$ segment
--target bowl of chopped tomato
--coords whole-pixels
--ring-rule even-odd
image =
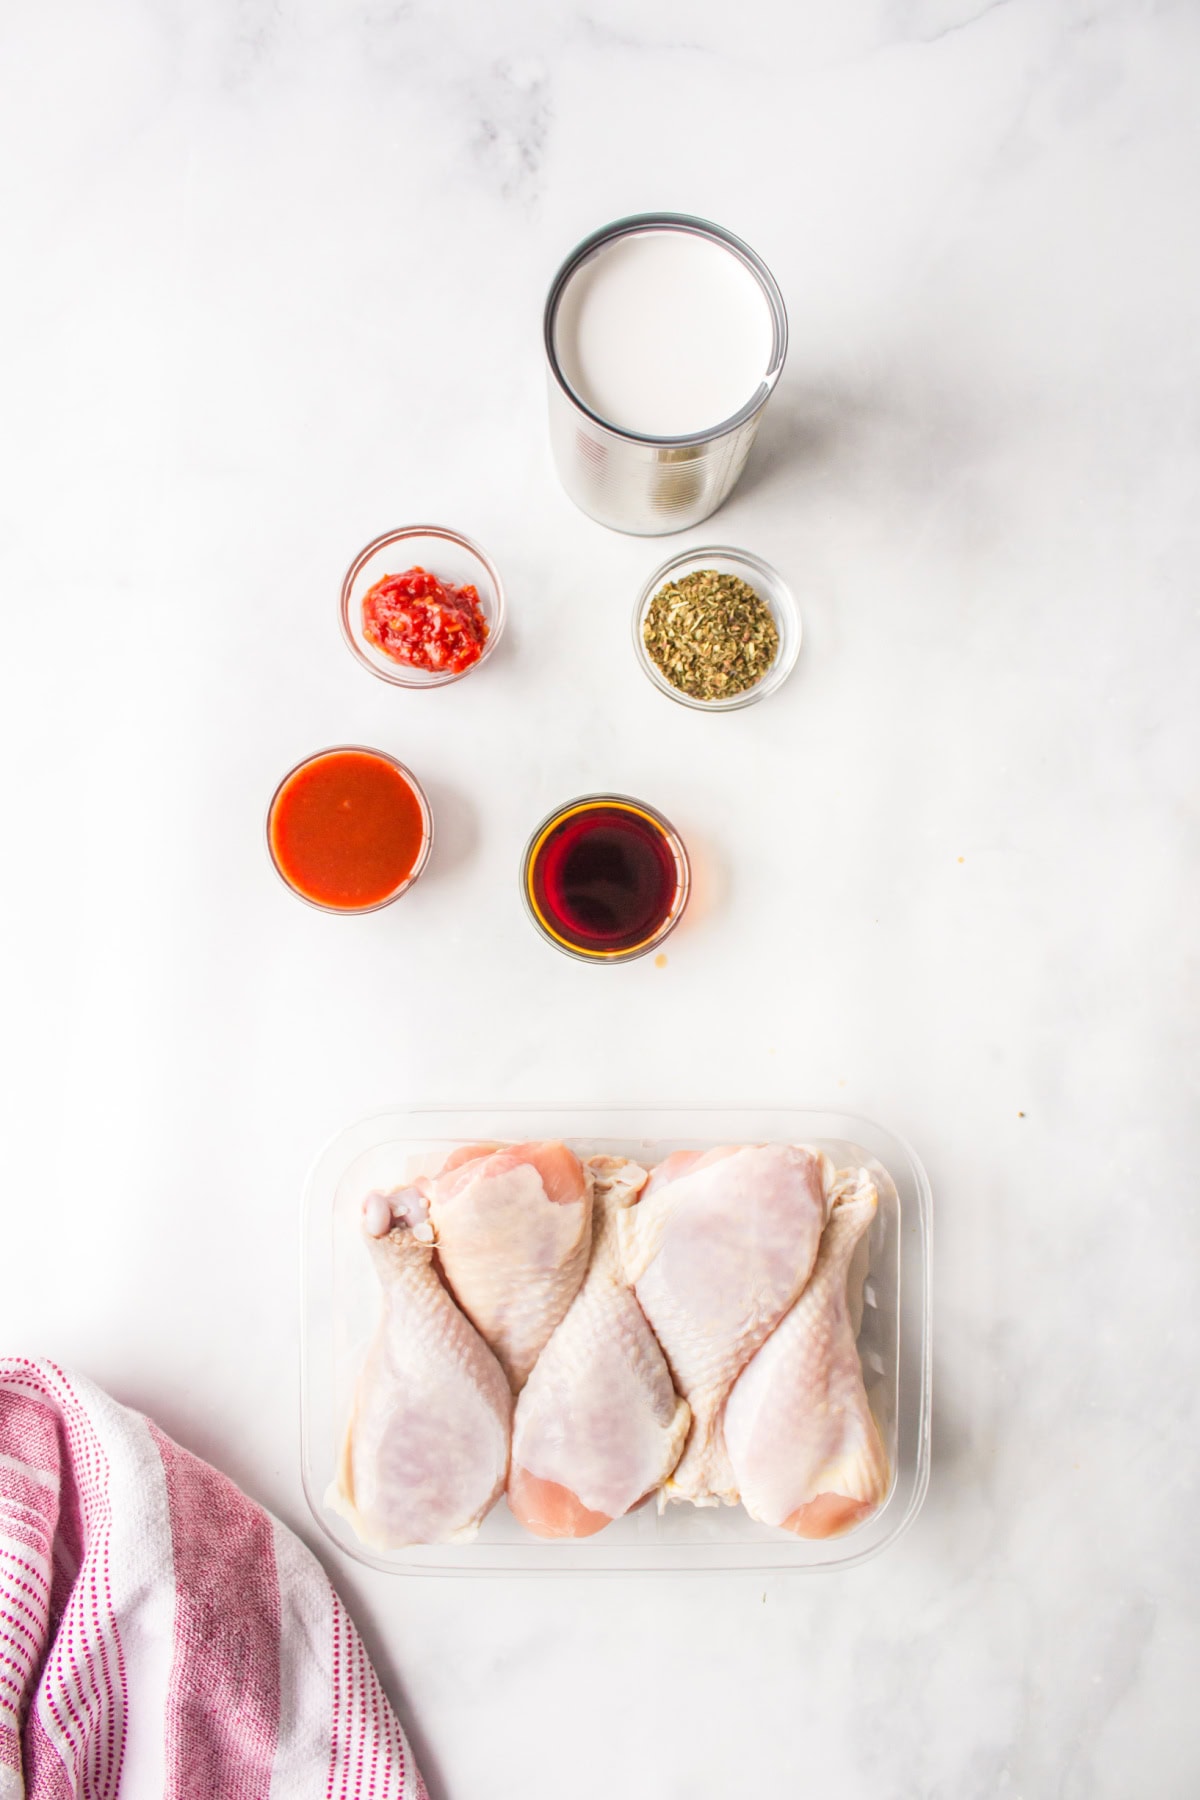
[[[419,525],[386,532],[362,549],[349,567],[340,590],[340,620],[344,638],[358,661],[380,679],[409,688],[437,687],[456,681],[481,666],[496,648],[504,623],[504,593],[499,573],[485,551],[460,534],[441,526]]]

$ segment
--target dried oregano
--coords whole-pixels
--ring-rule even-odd
[[[709,569],[698,569],[662,586],[653,596],[643,626],[643,639],[650,658],[673,687],[692,698],[708,701],[732,697],[752,687],[769,671],[779,651],[779,635],[770,609],[750,585],[738,577]]]

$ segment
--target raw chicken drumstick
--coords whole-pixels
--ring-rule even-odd
[[[663,1490],[664,1497],[708,1504],[738,1499],[721,1432],[721,1415],[732,1383],[808,1282],[826,1220],[834,1172],[828,1157],[800,1146],[770,1145],[676,1152],[655,1169],[637,1204],[622,1213],[618,1222],[625,1273],[664,1352],[677,1387],[692,1408],[692,1428],[682,1459]]]
[[[577,1293],[588,1262],[591,1228],[591,1183],[577,1157],[561,1142],[532,1142],[506,1146],[472,1145],[454,1151],[437,1174],[413,1184],[426,1199],[436,1235],[439,1262],[456,1300],[498,1357],[514,1393],[519,1392],[540,1353]]]
[[[329,1503],[349,1521],[364,1542],[380,1550],[470,1539],[504,1487],[508,1465],[512,1400],[506,1377],[493,1353],[453,1301],[433,1266],[433,1234],[424,1200],[410,1188],[393,1195],[369,1194],[364,1204],[364,1232],[383,1291],[384,1313],[358,1379],[351,1419]]]
[[[587,1537],[622,1516],[665,1480],[680,1457],[690,1420],[689,1407],[675,1392],[665,1358],[622,1272],[616,1222],[647,1180],[645,1169],[623,1158],[597,1156],[585,1165],[595,1181],[592,1253],[583,1285],[541,1354],[516,1404],[508,1494],[511,1511],[526,1528],[542,1537]]]
[[[881,1504],[890,1486],[888,1459],[866,1395],[847,1297],[847,1279],[854,1251],[876,1212],[877,1190],[865,1171],[856,1171],[853,1186],[836,1196],[811,1280],[791,1310],[747,1366],[733,1388],[725,1410],[725,1440],[743,1504],[754,1519],[812,1538],[823,1538],[851,1528]]]

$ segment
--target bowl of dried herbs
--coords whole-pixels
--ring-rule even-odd
[[[794,667],[802,636],[800,613],[792,594],[778,571],[760,558],[737,548],[717,546],[690,550],[676,556],[656,571],[638,597],[633,626],[635,649],[646,675],[661,692],[682,704],[704,711],[730,711],[749,705],[776,691]]]

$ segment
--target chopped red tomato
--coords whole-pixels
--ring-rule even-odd
[[[432,672],[461,672],[480,659],[488,631],[475,586],[451,587],[418,566],[396,575],[387,575],[370,588],[362,602],[363,631],[367,641],[393,660],[407,666]]]

